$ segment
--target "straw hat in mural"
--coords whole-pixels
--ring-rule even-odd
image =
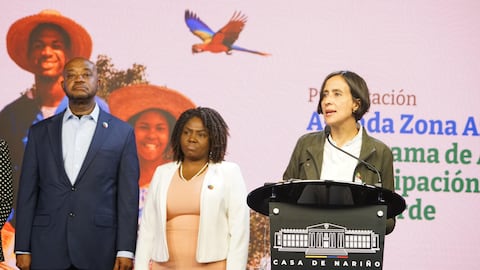
[[[8,31],[6,40],[8,53],[15,63],[23,69],[33,72],[28,56],[29,41],[30,35],[33,29],[40,24],[47,23],[57,25],[63,29],[69,35],[71,47],[70,50],[72,57],[83,57],[88,59],[90,57],[92,49],[92,41],[90,36],[84,28],[71,19],[64,16],[55,10],[43,10],[40,13],[22,18],[13,23],[10,27]]]
[[[110,113],[123,120],[128,121],[133,116],[143,111],[150,109],[161,109],[171,114],[176,119],[186,110],[195,107],[195,104],[188,98],[179,92],[167,88],[154,85],[144,84],[138,84],[120,88],[113,91],[111,93],[108,97],[108,102],[110,110]]]

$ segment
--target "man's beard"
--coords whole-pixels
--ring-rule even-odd
[[[89,94],[86,96],[80,96],[80,97],[69,94],[67,94],[67,97],[70,99],[68,100],[76,104],[87,104],[91,102],[94,99],[95,95],[96,94]]]

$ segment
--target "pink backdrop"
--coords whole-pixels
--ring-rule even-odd
[[[363,76],[369,85],[374,103],[364,120],[370,134],[382,140],[394,149],[397,191],[404,196],[409,207],[393,233],[386,237],[384,269],[476,269],[480,237],[477,231],[480,221],[477,207],[480,203],[478,180],[480,169],[480,117],[476,106],[480,98],[478,87],[478,75],[480,71],[480,15],[480,2],[474,0],[408,1],[352,0],[330,1],[155,1],[57,1],[3,1],[1,5],[0,33],[5,37],[10,25],[19,18],[36,13],[43,9],[52,8],[82,24],[89,32],[94,42],[92,60],[100,54],[107,54],[118,68],[128,68],[134,63],[146,65],[149,83],[170,87],[183,93],[198,105],[216,108],[232,127],[227,159],[240,164],[250,190],[267,182],[280,180],[296,141],[301,134],[324,126],[311,123],[319,96],[313,96],[327,74],[334,70],[349,69]],[[236,10],[248,15],[248,21],[237,42],[241,47],[272,53],[270,58],[238,51],[231,55],[207,53],[192,55],[191,45],[200,41],[188,31],[184,21],[184,9],[192,10],[215,31],[221,28]],[[0,109],[33,84],[33,76],[20,68],[8,57],[4,37],[0,43],[1,89]],[[467,179],[473,179],[476,185],[469,193]],[[411,156],[411,149],[417,150],[417,156]],[[418,154],[422,150],[425,154],[423,160]],[[455,145],[458,151],[447,151]],[[411,103],[404,102],[409,96]]]

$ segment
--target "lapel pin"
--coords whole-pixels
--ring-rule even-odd
[[[108,123],[107,122],[103,122],[102,125],[104,128],[108,128]]]
[[[213,185],[208,185],[208,189],[212,190],[214,187]]]

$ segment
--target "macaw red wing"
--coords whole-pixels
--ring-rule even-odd
[[[185,21],[188,27],[192,33],[198,37],[205,43],[207,43],[211,41],[215,33],[202,21],[200,19],[196,14],[186,9],[185,14]]]
[[[229,22],[222,28],[218,32],[213,35],[212,43],[216,44],[220,43],[230,48],[233,44],[238,38],[240,33],[243,29],[247,20],[247,17],[239,12],[235,12]]]

